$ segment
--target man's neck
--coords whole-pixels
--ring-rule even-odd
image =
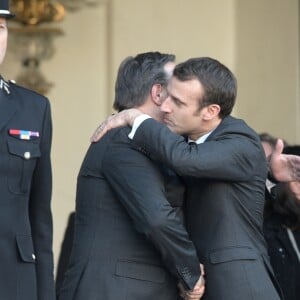
[[[222,120],[223,119],[218,118],[218,119],[212,121],[206,124],[203,129],[199,132],[191,134],[188,134],[188,136],[189,140],[196,141],[200,139],[206,135],[208,135],[218,127]]]
[[[162,112],[160,110],[159,106],[157,106],[150,102],[151,103],[147,102],[142,105],[136,108],[139,110],[143,113],[149,115],[149,116],[157,121],[161,122],[162,118]]]

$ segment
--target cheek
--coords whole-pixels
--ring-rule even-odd
[[[7,36],[3,34],[1,34],[0,37],[0,45],[1,51],[5,50],[7,45]]]
[[[185,112],[187,111],[182,110],[180,111],[179,109],[176,115],[176,117],[177,121],[178,121],[183,124],[186,125],[190,123],[191,116],[190,115]]]
[[[188,119],[188,121],[190,125],[193,129],[196,129],[200,127],[201,121],[199,118],[199,117],[192,116],[190,115]]]

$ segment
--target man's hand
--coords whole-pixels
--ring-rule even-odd
[[[273,177],[278,181],[283,182],[296,181],[300,181],[300,156],[295,155],[283,154],[282,153],[284,146],[283,141],[279,139],[273,152],[270,157],[269,164],[270,170]]]
[[[186,291],[184,288],[180,282],[178,286],[179,287],[180,295],[184,300],[197,300],[201,299],[203,295],[205,290],[204,267],[201,263],[200,265],[201,273],[201,275],[198,281],[195,285],[193,289],[194,290]]]
[[[109,116],[103,123],[98,126],[90,140],[92,141],[90,142],[96,142],[100,140],[108,131],[114,128],[130,125],[128,126],[132,126],[134,119],[143,113],[139,110],[134,108],[131,109],[127,109],[122,111],[117,114]]]

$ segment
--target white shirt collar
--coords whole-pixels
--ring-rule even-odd
[[[188,141],[189,143],[192,142],[196,142],[194,143],[199,144],[204,143],[209,136],[213,131],[213,130],[204,135],[199,138],[195,141],[189,139]]]

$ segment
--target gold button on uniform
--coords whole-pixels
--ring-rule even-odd
[[[24,158],[27,160],[31,158],[31,156],[30,152],[25,152],[24,154]]]

